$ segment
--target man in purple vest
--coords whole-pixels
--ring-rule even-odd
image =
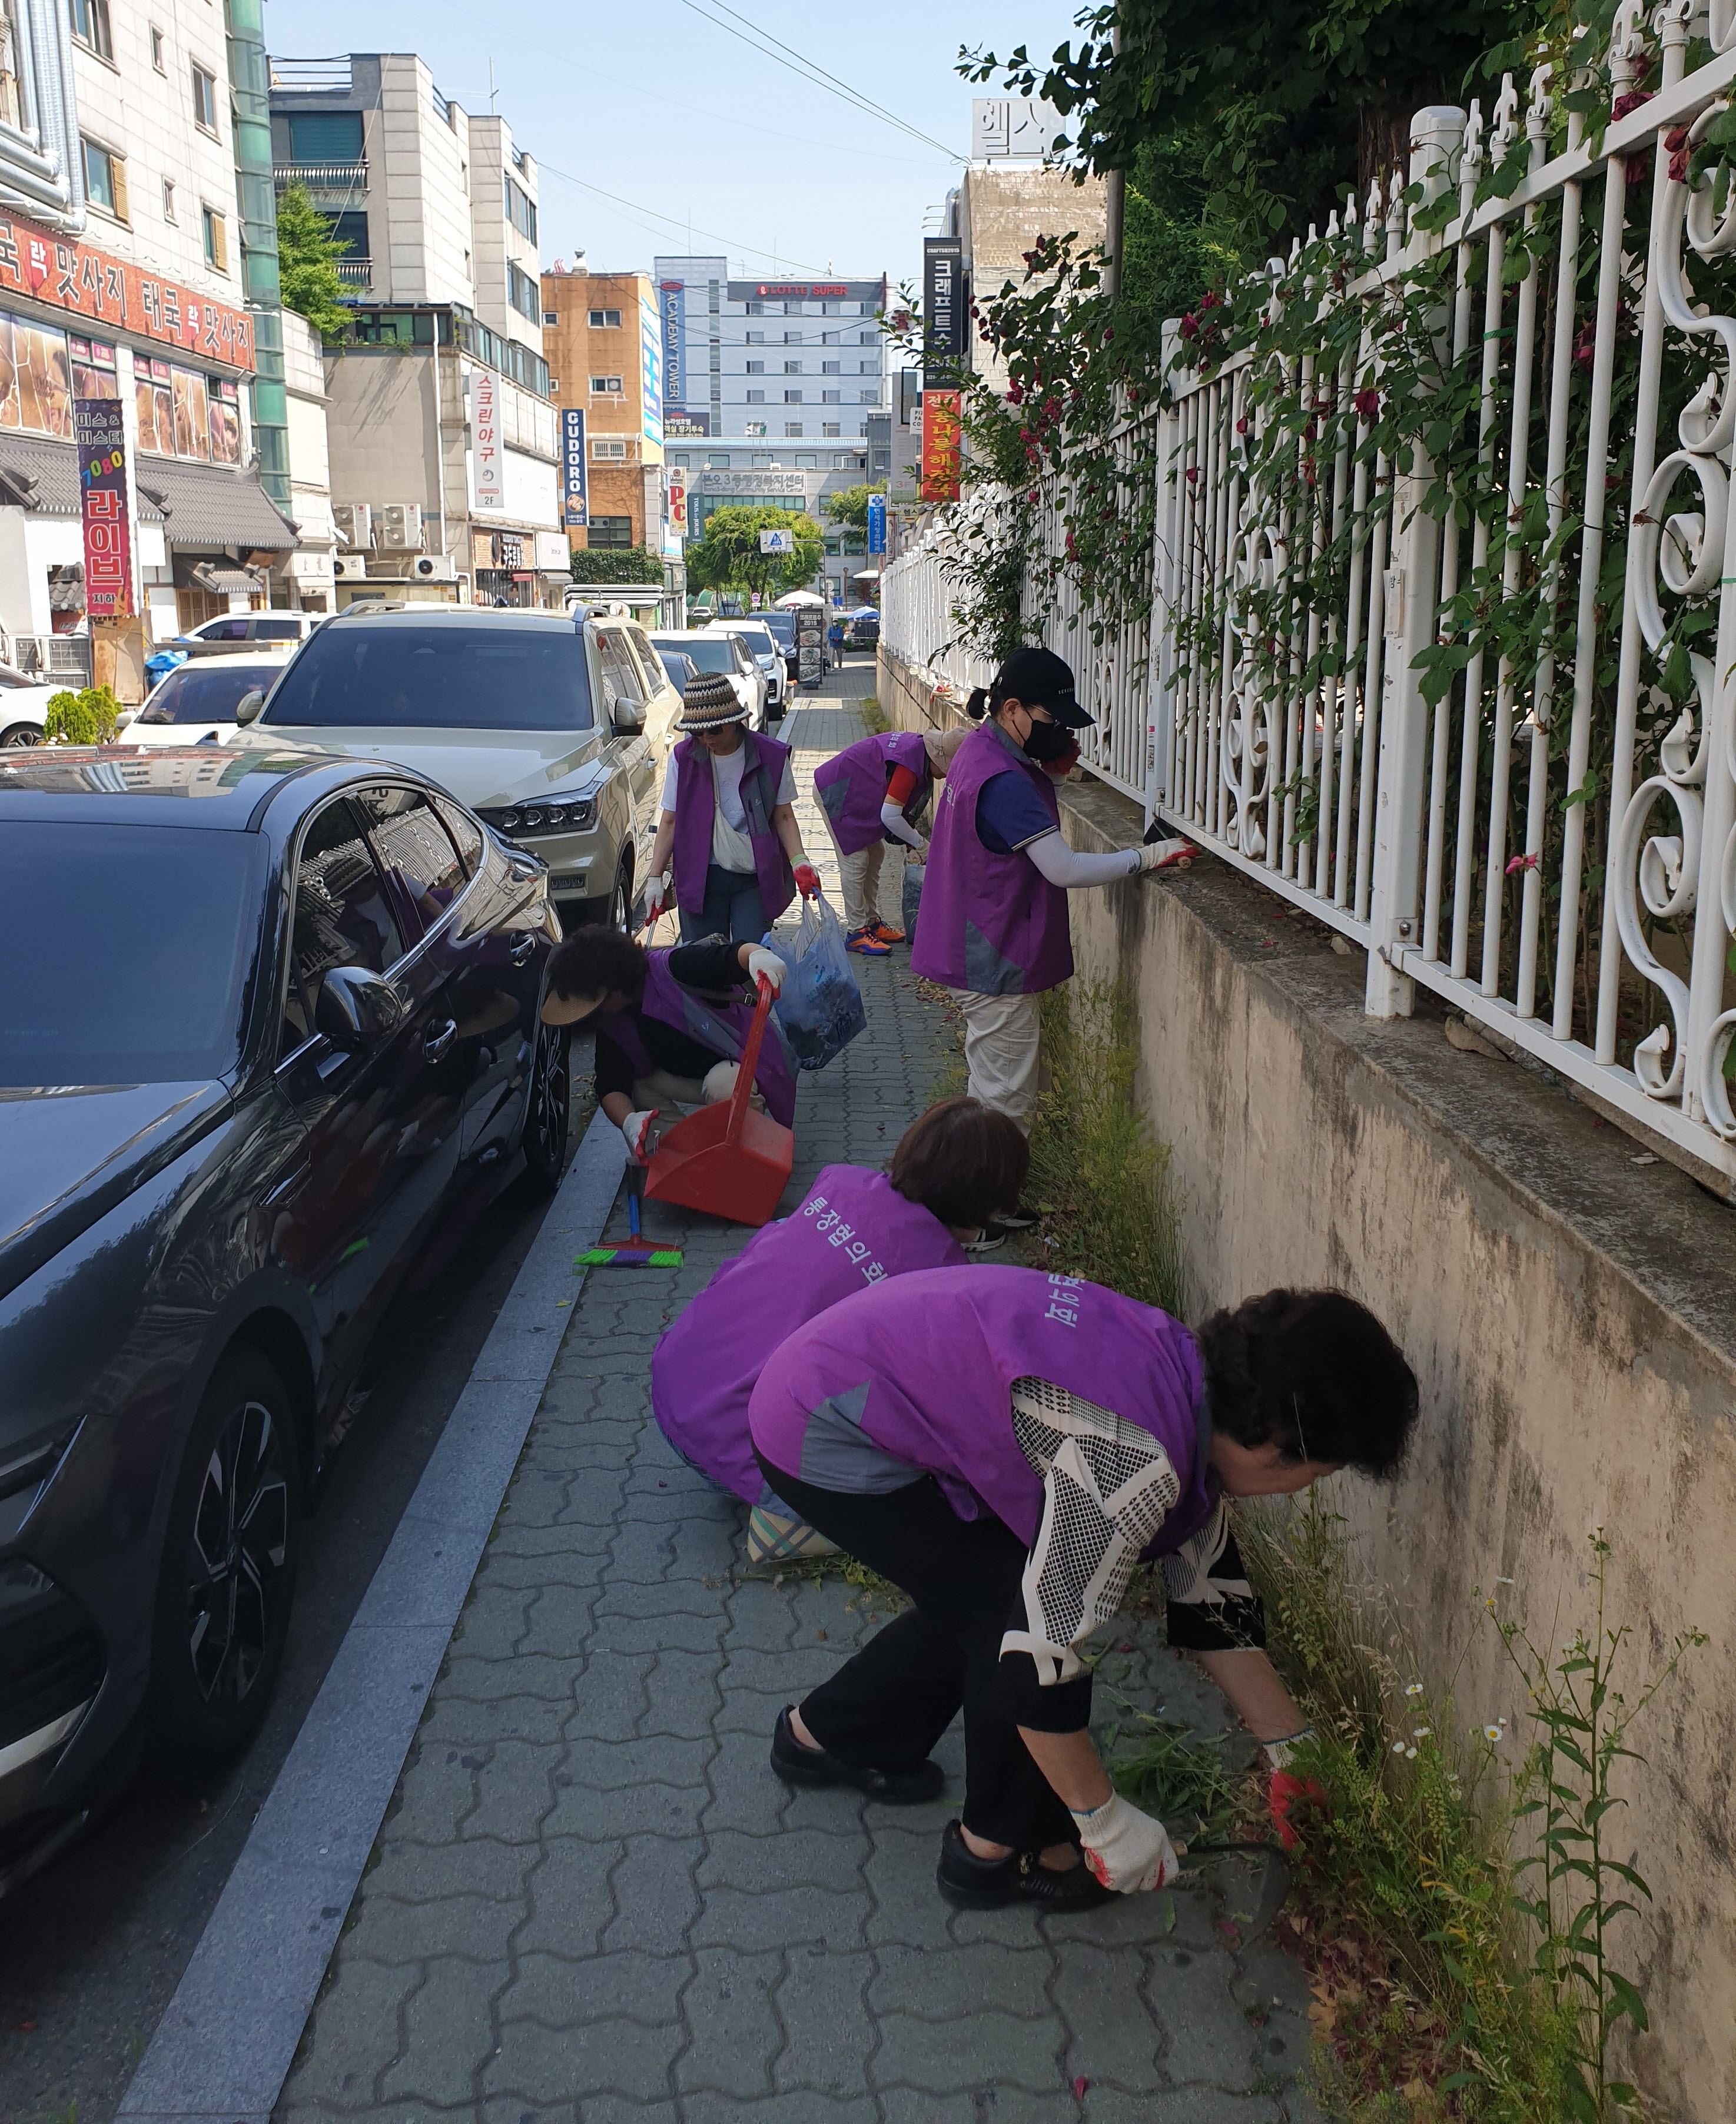
[[[970,1092],[1027,1127],[1036,1097],[1041,994],[1069,979],[1073,970],[1066,892],[1159,870],[1193,853],[1188,843],[1174,839],[1098,854],[1075,853],[1061,835],[1053,769],[1063,773],[1078,752],[1070,732],[1094,721],[1075,700],[1074,674],[1064,660],[1045,648],[1019,648],[1002,665],[991,686],[972,692],[966,712],[978,726],[953,756],[936,810],[911,970],[951,989],[962,1016]]]
[[[747,713],[724,674],[703,673],[687,683],[678,729],[689,733],[670,754],[661,795],[661,814],[650,859],[645,904],[647,921],[655,919],[667,902],[671,855],[683,942],[718,935],[736,942],[758,942],[799,890],[807,896],[819,893],[819,878],[803,851],[793,810],[794,788],[787,745],[745,728]]]
[[[1400,1464],[1418,1412],[1415,1376],[1379,1322],[1345,1293],[1278,1290],[1212,1316],[1196,1334],[1162,1313],[1084,1280],[1033,1270],[965,1267],[919,1271],[844,1299],[789,1336],[764,1367],[750,1402],[750,1426],[765,1480],[810,1525],[905,1591],[914,1605],[776,1724],[772,1768],[790,1783],[855,1785],[887,1800],[930,1800],[943,1780],[929,1751],[962,1708],[967,1742],[965,1803],[943,1835],[938,1878],[942,1895],[961,1906],[1080,1907],[1109,1891],[1157,1888],[1174,1875],[1175,1854],[1163,1826],[1114,1793],[1089,1733],[1091,1678],[1079,1647],[1117,1612],[1136,1561],[1162,1558],[1172,1645],[1197,1655],[1266,1750],[1275,1774],[1307,1729],[1263,1650],[1258,1608],[1236,1555],[1225,1498],[1293,1493],[1343,1468],[1386,1478]]]
[[[553,1026],[591,1022],[595,1031],[595,1086],[601,1110],[622,1131],[633,1157],[646,1163],[657,1136],[678,1117],[677,1110],[727,1099],[733,1089],[754,1007],[748,999],[763,975],[776,991],[787,969],[777,955],[762,947],[713,937],[699,943],[653,951],[604,925],[577,928],[552,954],[542,1018]],[[755,1090],[772,1119],[790,1126],[795,1106],[795,1069],[775,1015],[767,1021],[755,1074]]]

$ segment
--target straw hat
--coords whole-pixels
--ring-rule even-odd
[[[684,731],[704,731],[746,721],[749,715],[727,677],[721,674],[702,674],[688,682],[683,693],[683,712],[675,727]]]

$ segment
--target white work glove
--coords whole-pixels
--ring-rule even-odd
[[[657,919],[667,905],[669,895],[669,879],[666,873],[652,876],[647,882],[643,895],[647,924]]]
[[[656,1109],[631,1112],[620,1126],[630,1155],[641,1164],[647,1162],[647,1144],[650,1130],[656,1115]]]
[[[1187,865],[1197,853],[1193,844],[1182,839],[1166,839],[1140,848],[1136,851],[1136,862],[1131,875],[1146,874],[1175,865]]]
[[[1070,1811],[1082,1839],[1084,1859],[1095,1878],[1104,1887],[1124,1893],[1162,1888],[1179,1871],[1179,1859],[1164,1826],[1117,1793],[1098,1808],[1084,1812]]]
[[[1262,1744],[1268,1765],[1274,1772],[1286,1769],[1296,1745],[1314,1737],[1315,1728],[1310,1724],[1289,1735],[1267,1741]]]
[[[749,953],[746,967],[747,978],[756,984],[762,975],[769,983],[774,993],[779,993],[787,969],[785,962],[774,952],[762,946],[755,946]]]

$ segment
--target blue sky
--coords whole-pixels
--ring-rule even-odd
[[[939,151],[967,152],[972,87],[952,70],[961,44],[1048,53],[1072,31],[1077,0],[886,0],[859,7],[780,0],[557,0],[538,9],[510,8],[510,30],[470,0],[269,0],[266,30],[273,54],[302,59],[356,49],[417,51],[427,60],[442,91],[476,111],[496,107],[542,166],[540,237],[544,264],[583,250],[595,270],[648,267],[653,256],[691,247],[742,261],[749,274],[809,271],[899,279],[919,273],[924,210],[942,202],[960,166]],[[938,144],[913,138],[755,53],[723,26],[742,30],[745,19]]]

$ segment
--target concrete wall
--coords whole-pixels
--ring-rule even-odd
[[[1174,1154],[1195,1313],[1276,1285],[1330,1284],[1348,1290],[1386,1320],[1419,1373],[1424,1413],[1411,1468],[1391,1492],[1335,1478],[1322,1494],[1357,1527],[1370,1575],[1391,1591],[1433,1685],[1453,1688],[1464,1727],[1503,1716],[1522,1734],[1526,1711],[1477,1596],[1503,1577],[1503,1604],[1555,1644],[1590,1619],[1587,1535],[1601,1525],[1612,1544],[1611,1619],[1635,1631],[1625,1689],[1664,1658],[1677,1632],[1696,1625],[1712,1637],[1633,1737],[1649,1766],[1629,1765],[1612,1844],[1649,1878],[1656,1901],[1616,1934],[1616,1961],[1647,1992],[1654,2027],[1634,2062],[1668,2118],[1716,2124],[1736,2116],[1736,1812],[1729,1765],[1736,1754],[1736,1304],[1734,1214],[1667,1163],[1635,1164],[1638,1146],[1538,1073],[1450,1047],[1428,999],[1414,1019],[1381,1022],[1362,1015],[1363,955],[1336,953],[1323,926],[1207,858],[1186,874],[1071,896],[1080,975],[1133,983],[1143,1031],[1141,1102]],[[1064,825],[1075,846],[1108,848],[1139,839],[1141,815],[1099,783],[1064,792]],[[882,654],[878,697],[895,723],[920,728],[931,718],[929,690]]]
[[[1022,287],[1028,274],[1024,257],[1039,237],[1078,234],[1082,249],[1102,243],[1107,226],[1104,181],[1094,177],[1078,186],[1066,172],[1037,166],[994,162],[972,164],[960,186],[958,227],[973,300],[981,304],[999,295],[1007,282]],[[980,336],[972,336],[972,359],[974,368],[996,390],[1005,389],[1006,368]]]

